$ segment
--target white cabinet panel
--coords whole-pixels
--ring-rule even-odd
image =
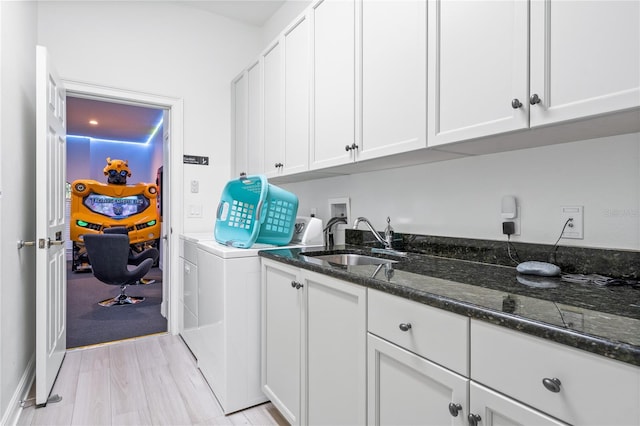
[[[310,120],[309,112],[310,98],[310,25],[308,17],[304,14],[292,27],[285,31],[283,41],[285,55],[284,74],[285,103],[284,128],[284,135],[285,147],[283,173],[286,174],[302,172],[308,169],[309,158]]]
[[[361,145],[357,151],[356,160],[363,160],[426,147],[426,105],[427,101],[426,82],[427,48],[426,44],[427,19],[426,2],[413,0],[387,1],[363,1],[362,6],[362,68],[361,72],[362,86],[361,108],[362,114],[362,136]]]
[[[522,333],[476,320],[471,320],[471,380],[483,384],[550,415],[573,424],[588,425],[603,425],[640,424],[640,368],[592,354]],[[544,380],[558,379],[557,392],[551,390],[544,384]]]
[[[315,169],[352,162],[352,152],[345,150],[345,146],[356,143],[355,138],[355,0],[338,1],[334,0],[322,0],[311,7],[313,23],[313,108],[313,127],[310,156],[310,168]]]
[[[469,345],[469,321],[467,317],[396,296],[380,291],[368,289],[368,328],[370,332],[461,374],[468,375]],[[404,323],[405,329],[401,328]]]
[[[302,308],[304,301],[304,287],[297,289],[291,285],[298,280],[298,269],[263,260],[262,267],[262,360],[262,380],[264,392],[292,426],[300,423],[301,383],[302,368],[301,359]]]
[[[531,2],[531,94],[539,95],[540,103],[531,106],[531,127],[621,110],[640,106],[640,1],[578,1],[538,0]]]
[[[264,174],[268,177],[279,175],[284,159],[284,134],[283,123],[284,111],[283,86],[284,78],[282,44],[278,41],[263,54],[263,113],[264,135]]]
[[[531,408],[475,383],[471,381],[470,386],[470,413],[472,420],[469,421],[469,425],[476,424],[482,426],[516,426],[527,425],[550,426],[560,426],[566,424],[550,417]]]
[[[368,425],[455,425],[462,426],[467,424],[467,409],[469,402],[467,387],[469,380],[412,353],[370,334],[368,340]],[[452,415],[449,410],[449,404],[460,405],[456,416]]]
[[[429,104],[428,117],[429,147],[446,143],[494,134],[528,127],[528,2],[519,0],[505,1],[456,1],[437,0],[429,2]],[[522,106],[513,109],[512,103],[514,99]]]
[[[366,420],[366,294],[366,288],[353,284],[303,270],[302,274],[306,288],[307,302],[306,308],[307,344],[305,352],[307,359],[307,384],[306,425],[353,425],[364,424]]]

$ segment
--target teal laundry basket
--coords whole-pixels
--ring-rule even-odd
[[[250,248],[255,242],[280,246],[289,244],[293,235],[298,205],[298,199],[294,194],[269,183],[264,175],[254,175],[232,180],[228,182],[223,191],[217,211],[214,235],[217,242],[239,248]]]

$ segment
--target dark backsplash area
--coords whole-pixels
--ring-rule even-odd
[[[564,273],[589,274],[597,274],[615,278],[640,279],[640,252],[636,251],[592,248],[559,245],[555,251],[551,245],[511,242],[511,254],[516,260],[523,261],[535,260],[554,263],[559,266]],[[393,248],[402,251],[507,266],[517,265],[509,256],[507,241],[485,240],[395,233]],[[345,229],[345,243],[349,245],[381,247],[369,231]]]

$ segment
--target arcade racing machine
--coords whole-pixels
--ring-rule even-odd
[[[158,193],[158,185],[151,183],[138,183],[134,185],[126,185],[126,179],[131,176],[127,161],[107,159],[107,165],[104,169],[104,174],[108,177],[107,184],[87,179],[74,180],[71,186],[71,204],[70,235],[73,245],[72,271],[89,270],[90,264],[83,242],[83,234],[100,234],[105,228],[114,227],[125,227],[128,231],[131,247],[135,251],[139,252],[150,247],[158,248],[161,229],[159,209],[156,200]]]

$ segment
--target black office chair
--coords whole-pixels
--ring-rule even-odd
[[[158,249],[152,247],[141,251],[143,252],[138,252],[131,248],[129,253],[128,260],[129,265],[133,265],[137,266],[144,260],[148,258],[153,259],[154,263],[152,264],[156,265],[159,257],[159,253]],[[108,234],[115,234],[128,235],[128,230],[123,226],[117,226],[103,229],[103,233]],[[155,283],[156,280],[152,279],[147,279],[143,278],[134,284],[141,284],[146,285]]]
[[[144,260],[148,258],[152,258],[155,264],[159,257],[159,251],[155,248],[151,247],[140,252],[137,252],[131,248],[128,257],[128,264],[137,266]],[[103,229],[103,234],[119,234],[128,236],[128,232],[125,226],[117,226]]]
[[[145,259],[132,270],[128,270],[129,242],[128,236],[116,234],[86,234],[83,238],[94,276],[99,280],[109,285],[119,285],[121,290],[118,296],[98,302],[102,306],[110,307],[115,305],[136,304],[143,301],[145,297],[126,296],[125,291],[127,285],[134,284],[149,272],[154,262],[152,258]]]

